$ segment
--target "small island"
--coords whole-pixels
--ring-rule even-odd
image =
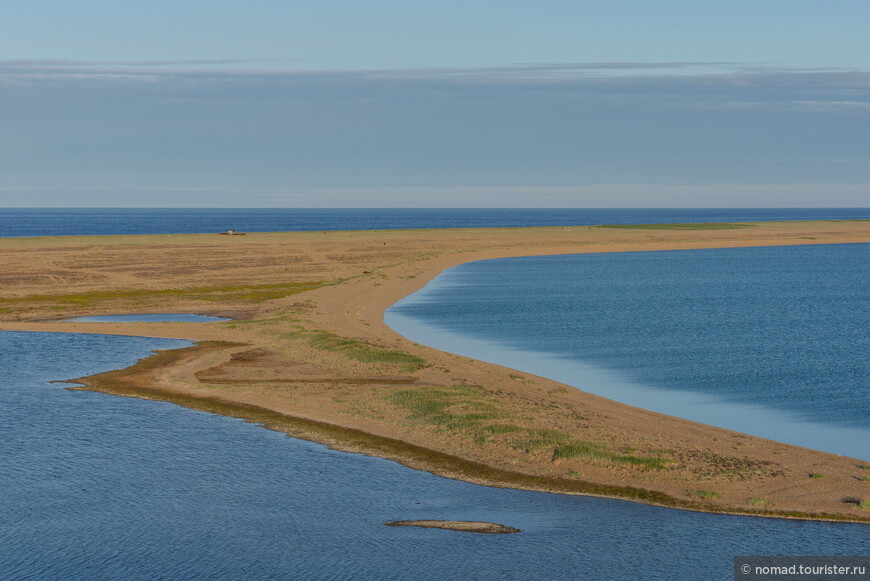
[[[424,520],[415,520],[413,521],[397,521],[386,523],[386,526],[401,527],[410,527],[433,528],[456,531],[489,534],[509,534],[522,532],[521,530],[501,524],[473,521]]]

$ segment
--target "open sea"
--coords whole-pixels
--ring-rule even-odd
[[[620,501],[489,488],[441,478],[380,459],[334,451],[238,420],[185,409],[171,404],[69,390],[54,381],[127,366],[154,350],[183,347],[184,341],[93,335],[0,332],[0,580],[476,579],[731,580],[733,555],[866,555],[870,549],[870,526],[851,524],[807,522],[693,513]],[[514,368],[538,362],[542,376],[580,370],[569,383],[616,398],[640,394],[684,414],[708,408],[722,423],[751,409],[767,415],[771,426],[812,425],[818,446],[856,445],[855,453],[866,449],[868,422],[867,345],[868,245],[819,246],[549,257],[481,262],[452,269],[388,312],[388,323],[430,345],[449,337],[447,348],[473,357],[482,345],[487,358],[509,354]],[[601,219],[562,218],[552,211],[520,211],[456,210],[451,222],[439,211],[285,211],[322,213],[279,226],[281,218],[254,211],[230,211],[253,221],[213,222],[222,211],[191,210],[180,231],[159,221],[172,232],[243,230],[329,229],[535,225],[606,223]],[[1,236],[126,233],[138,213],[117,209],[97,222],[88,211],[0,210]],[[520,535],[489,535],[382,526],[387,521],[410,519],[485,520],[521,528]],[[756,210],[753,218],[728,209],[721,220],[867,218],[868,210]],[[709,210],[613,210],[626,223],[712,221]],[[179,216],[179,210],[148,211],[148,215]]]
[[[0,237],[123,234],[158,234],[222,232],[231,229],[243,232],[407,229],[436,228],[509,227],[660,223],[814,220],[827,219],[870,219],[870,208],[684,209],[382,209],[225,209],[33,208],[0,208]]]

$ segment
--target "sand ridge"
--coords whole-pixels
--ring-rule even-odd
[[[870,520],[860,503],[870,497],[866,462],[786,445],[627,406],[538,377],[422,346],[399,336],[382,322],[384,309],[419,288],[444,269],[467,261],[516,256],[870,241],[870,222],[768,222],[717,229],[602,228],[596,227],[255,234],[239,239],[209,235],[0,239],[0,272],[4,273],[0,329],[103,333],[192,339],[201,346],[148,359],[141,366],[84,380],[95,390],[167,400],[242,417],[338,448],[387,457],[440,474],[491,485],[618,497],[689,509],[802,518]],[[124,312],[194,312],[235,316],[229,323],[71,323],[37,319]]]

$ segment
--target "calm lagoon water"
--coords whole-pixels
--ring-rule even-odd
[[[463,264],[442,274],[421,291],[397,303],[386,315],[387,324],[414,341],[547,377],[632,405],[817,449],[870,460],[870,332],[870,243],[756,248],[596,254],[502,259]]]
[[[185,346],[184,341],[91,335],[1,332],[0,345],[3,360],[0,401],[0,580],[64,580],[413,579],[580,579],[731,580],[733,554],[864,555],[870,545],[870,526],[790,521],[691,513],[619,501],[488,488],[437,477],[384,460],[334,451],[233,419],[185,409],[166,403],[71,391],[50,381],[126,366],[153,350]],[[388,520],[425,518],[496,521],[524,529],[517,535],[487,535],[383,526]]]

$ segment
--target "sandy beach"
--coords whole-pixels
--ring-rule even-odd
[[[487,485],[622,498],[684,509],[786,517],[870,522],[870,513],[859,506],[870,497],[870,463],[753,437],[624,405],[543,378],[418,345],[398,335],[383,323],[383,311],[446,269],[465,262],[504,257],[585,253],[870,242],[870,221],[827,221],[708,225],[660,225],[645,227],[598,227],[269,233],[232,237],[214,234],[0,239],[0,330],[97,333],[190,339],[198,346],[157,354],[134,367],[79,380],[86,388],[121,395],[156,399],[243,418],[339,449],[384,457],[437,474]],[[233,318],[224,323],[102,323],[62,322],[57,319],[85,315],[160,312],[215,314]]]

